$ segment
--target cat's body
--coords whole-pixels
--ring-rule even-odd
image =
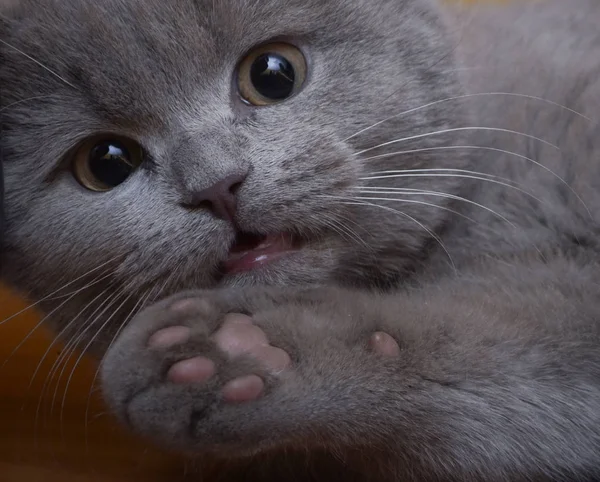
[[[597,159],[600,154],[600,6],[593,0],[551,0],[526,6],[484,8],[458,15],[421,0],[204,2],[104,1],[17,2],[3,16],[0,77],[7,220],[2,275],[37,299],[95,269],[63,291],[67,296],[42,302],[63,336],[102,353],[128,315],[153,297],[191,288],[220,289],[192,294],[197,304],[173,310],[169,299],[141,313],[119,335],[104,358],[103,383],[108,401],[133,427],[165,444],[198,453],[217,451],[228,460],[215,468],[224,480],[485,480],[600,480],[600,170]],[[235,66],[248,50],[275,37],[302,47],[310,75],[297,95],[280,104],[258,108],[241,103],[235,93]],[[236,229],[264,234],[292,232],[305,240],[301,250],[259,269],[221,276],[219,268],[236,236],[227,215],[188,200],[230,174],[246,176],[237,193]],[[152,157],[121,186],[105,193],[91,193],[80,187],[59,161],[82,137],[108,131],[136,139]],[[252,356],[228,359],[213,334],[229,312],[249,313],[267,341],[289,354],[283,371],[272,374]],[[200,355],[212,359],[216,373],[206,384],[165,382],[170,365]],[[223,400],[227,382],[249,374],[261,375],[266,392],[255,400],[232,404]],[[172,348],[147,348],[147,341],[157,330],[174,325],[187,327],[189,340]],[[369,349],[369,337],[376,332],[391,334],[401,348],[389,358]],[[206,476],[214,455],[198,464]],[[47,7],[37,13],[29,3]]]

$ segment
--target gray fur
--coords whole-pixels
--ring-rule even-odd
[[[107,401],[134,429],[168,445],[206,455],[199,467],[205,476],[215,469],[224,480],[516,480],[600,480],[600,318],[599,283],[600,172],[596,160],[600,152],[600,5],[594,0],[550,0],[511,7],[482,7],[461,13],[425,0],[182,0],[174,3],[155,0],[21,0],[4,7],[0,22],[1,148],[6,180],[6,229],[1,261],[3,277],[36,301],[75,279],[62,293],[75,295],[41,302],[60,334],[104,355],[103,380]],[[303,252],[264,270],[222,278],[217,270],[235,236],[233,227],[200,209],[190,210],[183,201],[224,175],[249,173],[239,192],[238,225],[246,231],[266,233],[290,231],[309,240]],[[292,373],[277,379],[266,375],[268,395],[252,404],[225,407],[217,397],[219,382],[259,369],[251,360],[225,360],[207,338],[225,312],[250,312],[275,345],[285,348],[295,361]],[[236,64],[248,49],[278,36],[300,45],[309,59],[309,80],[299,95],[277,106],[253,109],[241,103],[231,87]],[[64,157],[81,139],[97,132],[113,132],[137,139],[152,158],[122,186],[103,195],[83,190],[72,177]],[[215,356],[221,370],[213,385],[175,387],[162,381],[166,366],[176,360],[197,353]],[[157,355],[143,345],[157,327],[188,323],[195,336],[183,349]],[[371,199],[372,205],[343,204],[338,197],[356,197],[358,186],[417,188],[451,195],[388,196],[430,204]],[[144,302],[185,290],[206,301],[206,311],[175,320],[168,298],[139,313],[120,334],[120,328]],[[362,180],[369,172],[429,168],[470,170],[501,177],[486,181],[454,175]],[[399,360],[383,360],[366,350],[366,339],[377,329],[392,334],[403,348]],[[355,155],[380,143],[465,126],[507,129],[530,137],[496,130],[460,130],[405,141]],[[474,92],[523,94],[465,97],[398,114],[433,102]],[[431,150],[365,160],[373,155],[426,148]],[[353,134],[382,120],[382,124],[349,139]]]

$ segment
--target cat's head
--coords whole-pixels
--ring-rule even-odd
[[[448,205],[460,186],[458,178],[419,170],[465,167],[460,152],[444,148],[460,141],[459,132],[439,133],[465,124],[455,102],[436,102],[459,94],[450,42],[429,0],[127,0],[12,0],[1,14],[0,61],[2,156],[5,171],[7,228],[2,259],[3,276],[38,300],[71,281],[60,297],[45,303],[56,321],[68,321],[85,307],[90,313],[109,297],[117,305],[186,288],[253,283],[314,283],[334,281],[351,284],[391,284],[412,268],[448,216]]]

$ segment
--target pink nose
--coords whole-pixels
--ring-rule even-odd
[[[228,176],[209,187],[198,192],[192,193],[188,205],[195,208],[205,208],[211,211],[218,218],[234,223],[237,206],[237,199],[236,195],[237,191],[245,179],[245,175],[234,174]]]

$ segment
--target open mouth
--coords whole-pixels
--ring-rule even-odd
[[[287,233],[281,233],[270,235],[260,235],[249,233],[239,232],[230,250],[227,258],[224,263],[225,274],[231,274],[254,270],[255,269],[271,263],[293,252],[297,251],[301,248],[301,244],[298,239]]]

